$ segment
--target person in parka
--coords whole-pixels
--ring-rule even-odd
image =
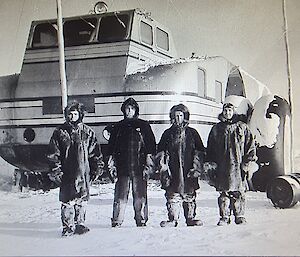
[[[252,134],[247,124],[242,121],[237,114],[234,105],[230,103],[225,103],[223,106],[223,110],[219,117],[220,122],[213,126],[208,137],[206,163],[204,164],[205,170],[211,173],[212,182],[216,189],[220,194],[218,201],[220,219],[217,225],[222,226],[230,223],[230,217],[232,211],[236,222],[236,224],[245,224],[246,220],[244,216],[245,212],[245,194],[247,181],[258,168],[257,161],[255,142]]]
[[[134,219],[138,227],[146,226],[148,219],[147,188],[147,181],[149,177],[154,171],[154,166],[153,157],[156,151],[156,144],[154,135],[150,126],[149,122],[138,118],[139,114],[139,107],[137,102],[133,98],[129,98],[123,102],[121,108],[124,118],[113,126],[109,140],[108,147],[109,158],[108,161],[108,170],[113,181],[116,181],[115,187],[113,207],[113,215],[111,221],[112,227],[120,227],[123,222],[126,205],[127,205],[130,183],[132,184],[133,204],[135,214]]]
[[[158,169],[160,172],[162,188],[165,189],[166,204],[168,212],[168,220],[160,223],[160,227],[177,227],[180,214],[181,204],[183,205],[184,214],[187,226],[199,226],[203,225],[202,221],[195,218],[196,216],[196,191],[199,187],[198,178],[201,174],[205,150],[200,136],[194,128],[189,127],[189,118],[190,114],[188,108],[182,104],[178,104],[171,108],[170,113],[171,127],[164,131],[158,145],[158,152],[157,157]]]
[[[49,144],[49,153],[47,155],[50,167],[49,178],[60,186],[59,200],[62,202],[61,207],[61,218],[63,229],[62,236],[69,236],[75,234],[82,234],[88,232],[89,228],[85,226],[85,219],[86,211],[85,207],[89,198],[89,191],[91,181],[95,180],[102,175],[104,164],[100,146],[97,142],[95,132],[88,126],[82,122],[84,115],[84,105],[75,101],[67,105],[64,111],[65,119],[65,123],[57,127],[54,131]]]

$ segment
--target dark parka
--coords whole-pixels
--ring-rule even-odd
[[[242,169],[242,166],[252,161],[257,161],[255,143],[252,133],[246,123],[242,122],[240,117],[236,113],[230,121],[226,120],[221,113],[219,116],[220,122],[212,127],[209,135],[207,147],[207,161],[216,163],[217,167],[215,173],[215,179],[214,183],[217,191],[245,191],[245,173]]]
[[[144,174],[142,172],[145,166],[147,154],[155,155],[156,149],[156,144],[154,135],[150,126],[149,122],[138,118],[139,112],[139,106],[133,98],[129,98],[122,105],[121,109],[124,114],[124,119],[115,124],[112,129],[109,141],[108,148],[108,154],[114,156],[115,163],[117,170],[117,176],[127,176],[132,175],[141,176]],[[129,119],[125,117],[125,106],[130,105],[134,107],[136,111],[134,118]],[[132,170],[135,174],[131,174]]]
[[[97,175],[101,175],[104,164],[103,165],[101,150],[96,138],[95,132],[88,126],[82,123],[83,113],[79,105],[80,118],[76,124],[71,124],[68,117],[69,113],[74,106],[70,105],[65,110],[65,114],[66,122],[62,125],[56,128],[50,140],[48,158],[52,174],[52,176],[61,174],[62,176],[60,188],[59,200],[63,202],[67,202],[81,197],[84,200],[88,200],[89,194],[90,180]]]
[[[196,155],[202,163],[205,149],[203,145],[202,141],[198,133],[195,129],[188,126],[189,113],[186,107],[182,105],[177,105],[175,109],[171,109],[170,116],[172,125],[169,129],[165,130],[158,145],[158,153],[163,152],[168,156],[169,160],[169,168],[171,175],[170,185],[166,188],[164,188],[166,191],[180,193],[180,194],[187,193],[192,193],[199,188],[198,178],[192,177],[188,177],[187,175],[193,167],[194,162]],[[183,126],[177,126],[174,122],[174,114],[176,110],[183,111],[185,120]]]

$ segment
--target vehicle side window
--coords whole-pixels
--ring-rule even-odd
[[[199,68],[198,68],[197,72],[198,82],[198,95],[201,97],[205,97],[206,95],[206,91],[205,86],[206,88],[205,77],[205,71],[203,69]]]
[[[151,26],[148,24],[142,21],[141,22],[141,41],[146,44],[151,45],[153,45],[153,33],[152,26]]]
[[[231,71],[227,81],[225,97],[232,95],[245,96],[245,90],[243,80],[239,70],[237,69],[239,68],[234,67]]]
[[[58,45],[57,40],[57,25],[55,24],[47,23],[43,23],[37,25],[34,30],[32,43],[32,47],[51,47],[56,46]]]
[[[168,51],[169,49],[169,38],[168,33],[167,33],[159,28],[156,28],[156,34],[157,46],[162,49]]]
[[[217,103],[221,103],[222,101],[222,83],[219,81],[215,81],[215,99]]]

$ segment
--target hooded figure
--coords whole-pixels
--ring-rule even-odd
[[[258,166],[255,161],[257,161],[255,144],[253,136],[247,124],[241,121],[239,117],[236,113],[234,105],[230,103],[223,104],[223,110],[219,117],[220,122],[212,127],[208,138],[207,151],[207,163],[204,164],[212,175],[213,184],[220,193],[218,200],[220,219],[217,225],[222,225],[229,224],[231,212],[235,215],[235,224],[242,224],[246,222],[244,217],[245,207],[245,201],[246,179],[252,175],[257,170]]]
[[[49,178],[60,186],[59,200],[62,202],[61,209],[61,217],[63,228],[62,236],[66,236],[74,234],[82,234],[89,231],[85,224],[85,206],[89,198],[90,182],[102,175],[104,165],[101,150],[96,138],[95,132],[88,126],[82,122],[84,115],[84,108],[82,104],[77,102],[72,102],[64,109],[65,123],[57,127],[54,131],[49,144],[49,151],[48,158],[51,171],[49,174]]]
[[[121,110],[124,116],[124,119],[115,124],[111,132],[108,147],[109,158],[108,163],[108,170],[113,181],[116,181],[113,208],[112,227],[120,227],[123,222],[131,182],[132,186],[133,202],[135,216],[136,226],[145,226],[148,219],[147,190],[147,180],[153,171],[154,163],[152,159],[155,154],[156,148],[155,138],[151,128],[149,122],[138,118],[139,112],[139,107],[136,101],[132,98],[128,98],[121,106]]]
[[[161,178],[162,188],[166,190],[165,196],[167,200],[168,220],[166,221],[162,221],[160,225],[163,227],[168,226],[177,226],[182,203],[187,226],[203,225],[201,221],[195,219],[196,213],[196,190],[199,189],[198,178],[201,174],[205,148],[204,147],[201,138],[196,130],[188,126],[190,113],[187,107],[182,104],[172,106],[170,113],[171,127],[165,130],[158,145],[157,163]]]

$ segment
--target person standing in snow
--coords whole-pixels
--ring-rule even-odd
[[[121,110],[125,118],[115,124],[111,132],[108,145],[109,158],[108,161],[108,170],[113,181],[116,180],[113,207],[113,216],[111,220],[112,227],[120,227],[123,222],[131,182],[132,185],[133,204],[135,215],[134,219],[138,227],[146,226],[148,218],[147,189],[147,181],[154,169],[153,155],[155,155],[156,149],[155,137],[150,126],[149,122],[138,118],[139,114],[139,107],[136,101],[132,98],[128,98],[121,106]]]
[[[236,113],[234,105],[230,103],[225,103],[223,106],[223,110],[219,117],[220,122],[213,126],[208,138],[206,162],[204,166],[213,176],[213,183],[216,189],[220,194],[218,201],[220,219],[217,225],[222,226],[230,223],[230,217],[232,211],[236,222],[236,224],[245,224],[246,220],[244,216],[245,212],[245,195],[247,179],[251,177],[254,172],[258,169],[255,144],[253,136],[247,124],[241,121]]]
[[[157,157],[158,169],[160,173],[162,188],[166,190],[165,195],[167,202],[166,204],[168,212],[168,220],[160,223],[160,227],[177,227],[182,203],[183,206],[184,214],[187,226],[199,226],[203,225],[201,220],[195,219],[196,215],[196,191],[199,187],[198,178],[201,174],[205,150],[201,138],[196,130],[188,126],[190,113],[187,107],[181,103],[171,108],[170,113],[171,127],[165,130],[158,145],[158,152]]]
[[[51,170],[49,174],[49,178],[60,186],[59,200],[62,202],[61,207],[61,218],[63,229],[62,236],[69,236],[75,234],[83,234],[89,231],[89,228],[85,226],[85,220],[86,212],[85,207],[89,198],[90,181],[96,180],[103,172],[104,163],[100,147],[97,141],[95,133],[91,128],[82,122],[84,115],[84,106],[80,103],[76,102],[72,102],[64,109],[65,123],[57,127],[54,131],[49,144],[49,148],[48,159]]]

